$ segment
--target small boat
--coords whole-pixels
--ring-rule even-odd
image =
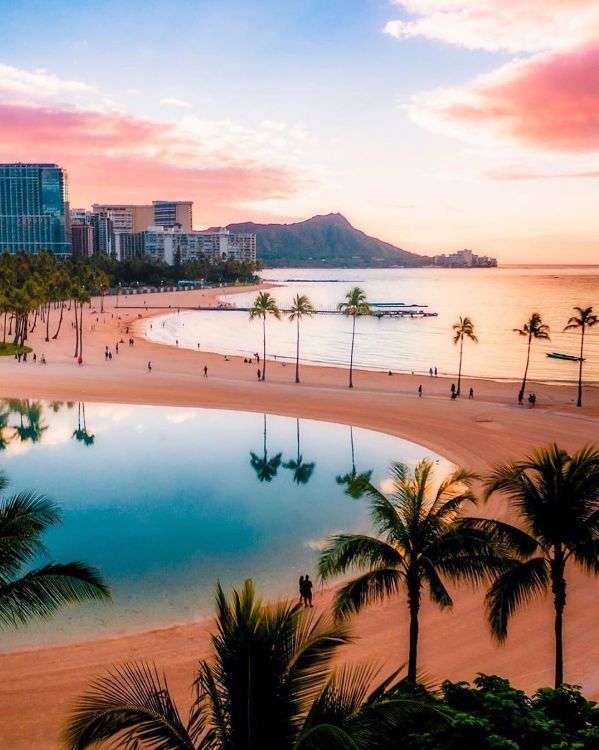
[[[574,361],[578,362],[581,361],[580,357],[573,355],[555,352],[546,353],[546,357],[557,359],[569,361]],[[585,361],[585,358],[582,357],[582,361]]]

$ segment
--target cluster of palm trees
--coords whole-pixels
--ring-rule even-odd
[[[442,608],[450,608],[453,602],[446,583],[488,584],[485,602],[491,635],[501,643],[506,639],[510,617],[520,607],[550,591],[553,597],[555,644],[555,685],[563,683],[563,619],[566,602],[566,569],[573,565],[590,574],[599,574],[599,450],[587,446],[571,454],[554,444],[533,453],[521,461],[511,461],[497,465],[484,480],[483,503],[498,492],[505,502],[506,520],[469,516],[465,511],[474,509],[479,501],[471,489],[476,475],[459,468],[436,484],[431,461],[423,460],[412,470],[400,462],[392,465],[392,491],[387,495],[369,481],[362,480],[359,492],[368,499],[374,534],[339,534],[330,538],[319,559],[319,573],[323,582],[357,569],[362,574],[341,586],[336,595],[333,609],[340,619],[360,610],[366,605],[400,594],[405,595],[409,616],[408,680],[416,682],[420,605],[425,587],[432,601]]]
[[[343,302],[338,304],[337,310],[352,319],[352,331],[349,364],[349,388],[353,388],[353,371],[356,323],[358,317],[372,315],[372,309],[367,299],[365,291],[359,287],[354,287],[348,291]],[[599,323],[599,316],[595,314],[591,306],[584,308],[576,306],[574,310],[576,314],[569,319],[563,331],[579,330],[581,335],[579,365],[577,406],[582,407],[584,347],[586,331]],[[513,330],[527,340],[527,354],[524,374],[519,394],[521,400],[525,392],[529,369],[532,343],[541,339],[550,340],[550,328],[543,321],[540,313],[534,311],[521,327]],[[263,359],[261,373],[261,380],[266,380],[266,320],[269,315],[280,321],[282,313],[273,296],[268,292],[260,292],[249,311],[250,319],[261,318],[263,326]],[[296,321],[296,357],[295,382],[299,384],[300,336],[300,322],[305,317],[312,317],[316,312],[308,296],[296,294],[286,314],[290,321]],[[460,317],[452,326],[452,336],[454,345],[459,345],[458,377],[456,395],[460,396],[464,343],[467,339],[475,344],[479,342],[475,330],[475,324],[469,316]]]
[[[0,313],[3,317],[4,326],[3,341],[11,337],[17,355],[24,351],[29,334],[35,330],[38,323],[45,327],[45,341],[58,338],[62,326],[65,310],[74,311],[75,357],[83,356],[83,307],[95,293],[100,296],[102,309],[104,296],[110,285],[110,279],[104,271],[77,260],[60,260],[50,253],[44,252],[37,254],[23,253],[11,254],[7,252],[0,254]],[[52,311],[56,322],[51,325]]]
[[[591,306],[585,308],[577,306],[573,308],[576,314],[569,318],[563,330],[567,331],[574,330],[579,331],[581,335],[580,344],[578,382],[577,406],[582,407],[584,347],[586,331],[599,323],[599,316],[595,314]],[[523,399],[527,383],[532,344],[536,340],[550,340],[550,326],[544,323],[541,314],[534,311],[521,327],[513,330],[518,335],[525,338],[527,343],[527,351],[525,367],[523,378],[519,393],[519,402]],[[460,395],[461,372],[462,368],[463,344],[465,339],[469,339],[474,343],[479,343],[474,331],[474,325],[469,317],[460,318],[453,326],[454,336],[454,344],[460,344],[457,395]]]

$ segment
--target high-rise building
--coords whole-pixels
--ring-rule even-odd
[[[93,204],[92,209],[94,214],[102,215],[110,219],[113,223],[114,233],[133,233],[145,231],[154,224],[154,208],[150,205],[122,204]]]
[[[74,256],[88,258],[94,254],[95,245],[94,228],[92,224],[77,222],[73,222],[71,226],[72,252]]]
[[[66,171],[56,164],[34,164],[13,163],[0,165],[0,251],[38,253],[45,250],[58,255],[71,255],[70,226],[68,203],[68,184]]]
[[[154,215],[153,220],[153,224],[167,229],[180,228],[181,232],[188,233],[192,232],[193,227],[192,216],[192,201],[173,201],[155,200],[153,204]]]

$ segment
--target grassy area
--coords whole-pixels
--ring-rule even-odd
[[[29,347],[25,346],[17,346],[10,342],[0,342],[0,356],[9,356],[22,353],[20,354],[29,353],[33,350]]]

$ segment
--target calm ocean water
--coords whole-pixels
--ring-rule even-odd
[[[349,426],[219,410],[24,401],[1,401],[0,468],[11,482],[8,491],[33,490],[51,495],[62,506],[64,522],[47,534],[48,560],[84,560],[101,568],[113,591],[114,603],[86,605],[61,612],[49,622],[3,633],[2,648],[7,650],[187,622],[212,614],[213,587],[218,578],[226,588],[252,576],[264,597],[295,596],[300,571],[314,574],[319,545],[329,533],[369,529],[364,503],[348,497],[336,477],[372,470],[372,480],[383,487],[389,464],[396,459],[411,464],[425,456],[438,460],[442,473],[449,469],[445,461],[411,442]]]
[[[593,305],[599,313],[599,267],[506,268],[493,269],[402,269],[336,270],[288,269],[264,271],[263,278],[283,285],[271,292],[281,304],[289,302],[296,292],[307,294],[316,306],[331,307],[341,301],[351,286],[361,285],[371,302],[398,302],[427,305],[429,311],[438,313],[438,317],[423,319],[359,319],[357,325],[355,363],[360,368],[424,373],[436,365],[442,374],[456,374],[459,353],[451,341],[451,325],[460,316],[470,316],[475,323],[480,344],[466,343],[463,370],[468,375],[504,379],[519,379],[524,368],[526,352],[525,340],[513,333],[513,328],[521,327],[532,311],[539,311],[551,328],[551,341],[533,344],[530,375],[534,379],[567,382],[577,378],[577,363],[547,359],[546,352],[579,353],[579,334],[562,332],[574,305]],[[187,312],[154,321],[149,336],[155,340],[196,349],[199,342],[203,350],[244,355],[261,350],[261,322],[249,322],[246,312]],[[303,322],[302,358],[305,363],[348,365],[352,323],[341,316],[321,315]],[[269,320],[267,326],[267,347],[270,354],[289,361],[293,361],[295,349],[295,328],[286,320]],[[587,335],[585,373],[587,381],[599,384],[599,325]],[[230,301],[241,306],[250,305],[257,292],[231,296]]]

